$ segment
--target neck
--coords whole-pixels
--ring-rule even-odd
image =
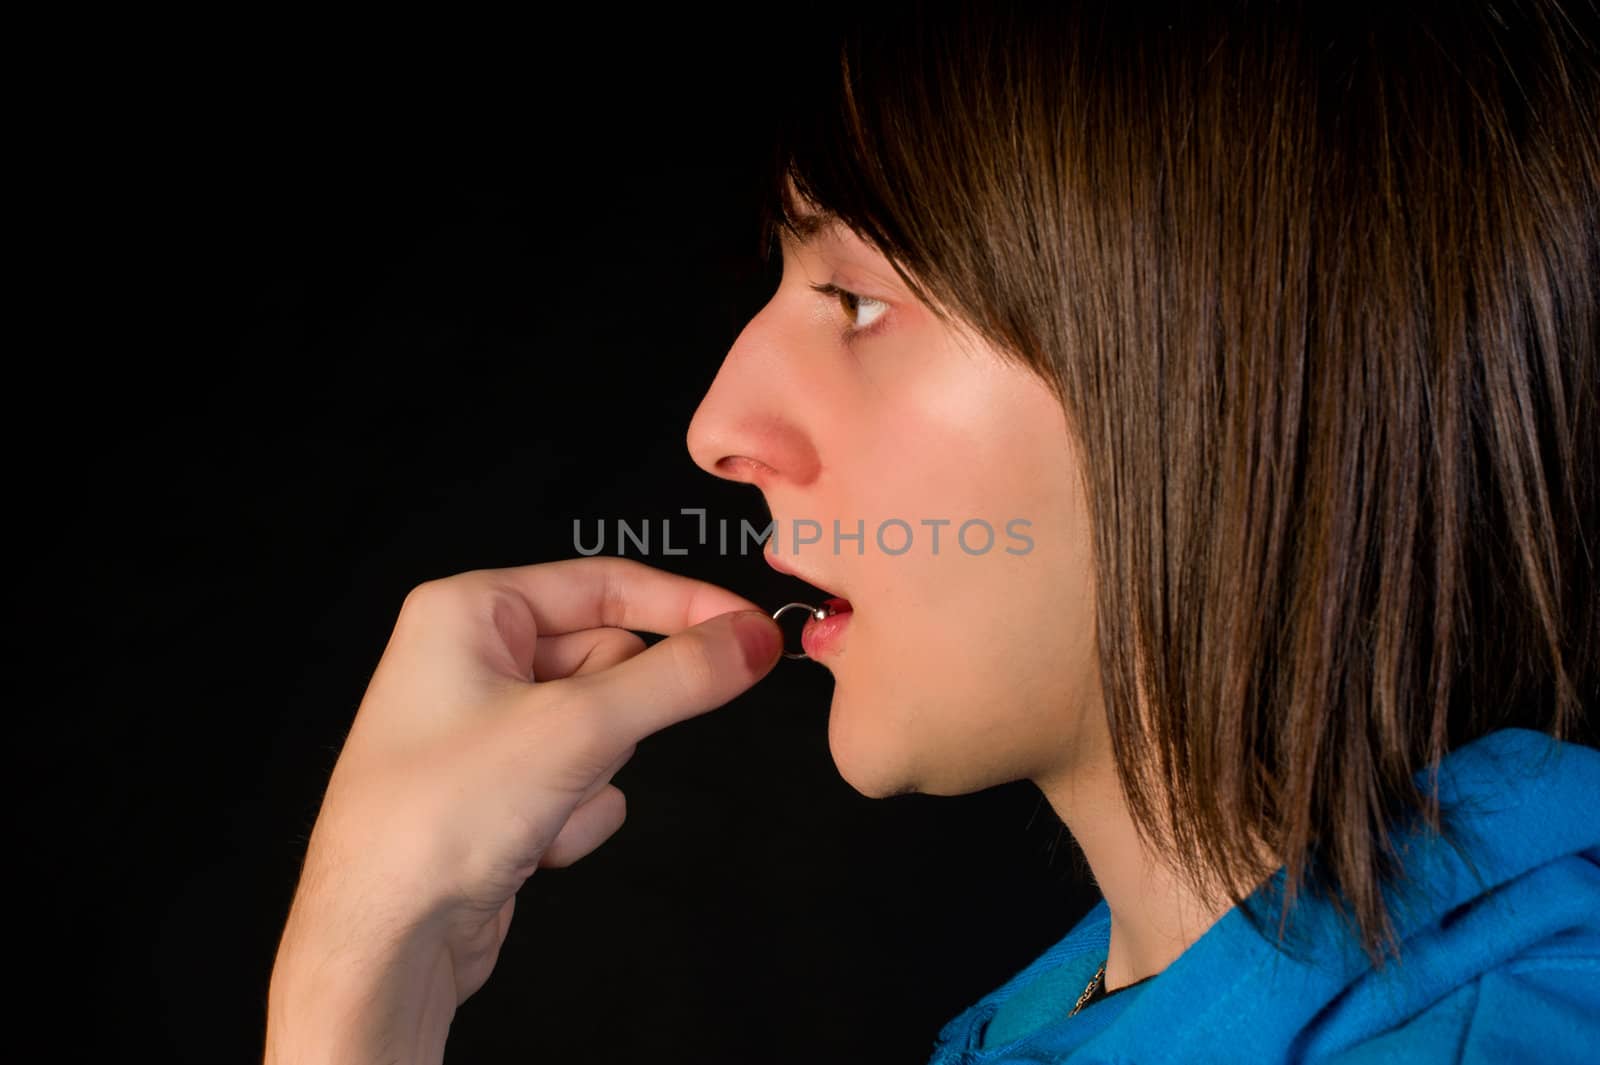
[[[1080,757],[1067,772],[1034,780],[1083,851],[1096,884],[1106,900],[1111,919],[1110,936],[1104,983],[1112,991],[1162,971],[1210,928],[1232,906],[1226,899],[1208,905],[1189,890],[1175,873],[1140,838],[1124,801],[1107,741],[1090,757]]]

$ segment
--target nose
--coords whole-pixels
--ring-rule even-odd
[[[713,381],[690,421],[686,443],[696,465],[717,477],[755,485],[765,492],[778,482],[802,485],[814,480],[818,467],[817,450],[806,427],[810,413],[806,408],[805,391],[794,378],[796,363],[804,361],[790,352],[792,332],[777,328],[771,304],[748,323],[725,357]]]

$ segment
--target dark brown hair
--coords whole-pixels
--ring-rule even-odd
[[[1448,836],[1429,772],[1446,752],[1499,727],[1520,726],[1578,740],[1597,689],[1597,289],[1600,276],[1600,35],[1593,1],[1355,5],[1306,3],[1117,3],[867,5],[833,21],[842,31],[774,69],[793,91],[780,118],[762,231],[764,255],[800,205],[834,215],[891,259],[916,296],[1038,372],[1060,396],[1084,458],[1096,560],[1100,665],[1117,765],[1135,822],[1205,897],[1241,903],[1265,873],[1254,839],[1286,865],[1284,915],[1301,885],[1330,897],[1377,966],[1396,938],[1384,892],[1401,874],[1391,835],[1418,818]]]

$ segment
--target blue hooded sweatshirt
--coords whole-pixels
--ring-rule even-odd
[[[1446,755],[1439,769],[1440,803],[1451,812],[1465,857],[1425,826],[1399,836],[1408,885],[1386,893],[1401,954],[1375,969],[1327,900],[1302,893],[1291,908],[1290,925],[1302,929],[1299,947],[1289,953],[1253,929],[1238,906],[1228,912],[1162,972],[1068,1013],[1108,952],[1109,914],[1103,899],[1062,939],[1017,974],[949,1022],[939,1033],[930,1065],[988,1065],[992,1063],[1339,1062],[1600,1063],[1600,751],[1518,727],[1492,732]],[[1283,898],[1284,868],[1255,893],[1267,935],[1275,934],[1279,910],[1262,900]]]

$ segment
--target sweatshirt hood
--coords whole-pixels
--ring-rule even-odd
[[[1600,791],[1600,751],[1523,728],[1505,728],[1487,734],[1442,758],[1438,772],[1439,801],[1455,843],[1420,826],[1395,837],[1405,879],[1385,892],[1400,954],[1377,970],[1330,901],[1303,893],[1292,904],[1288,950],[1274,942],[1285,879],[1283,867],[1249,899],[1261,917],[1259,933],[1238,906],[1229,911],[1158,976],[1104,999],[1072,1017],[1061,1016],[1009,1043],[981,1047],[983,1027],[999,1005],[1029,982],[1053,973],[1087,980],[1106,954],[1110,918],[1103,899],[1066,936],[1013,978],[948,1023],[939,1034],[932,1065],[984,1065],[1006,1062],[1116,1062],[1271,1061],[1315,1059],[1403,1026],[1453,990],[1532,952],[1599,942],[1600,819],[1588,813]]]

